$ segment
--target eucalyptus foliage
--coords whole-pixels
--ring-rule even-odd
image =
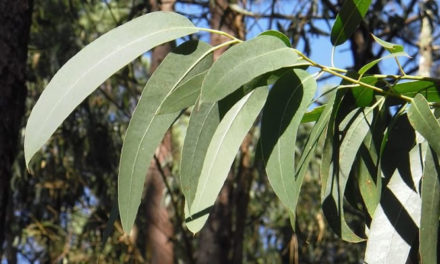
[[[156,46],[201,31],[228,36],[230,40],[214,48],[201,41],[189,40],[180,45],[169,54],[147,82],[127,129],[119,165],[118,196],[120,216],[125,232],[129,232],[134,223],[141,198],[145,176],[156,148],[167,130],[186,108],[192,111],[182,152],[180,175],[181,187],[186,199],[185,210],[187,227],[195,234],[202,228],[226,178],[241,143],[248,132],[254,125],[261,130],[257,157],[264,161],[269,182],[289,214],[294,219],[302,183],[318,141],[325,139],[321,170],[321,203],[324,214],[333,230],[346,241],[355,242],[367,241],[366,262],[371,263],[382,263],[400,259],[404,262],[414,252],[419,251],[425,263],[434,263],[437,258],[439,207],[439,184],[440,124],[434,112],[439,102],[440,79],[408,75],[402,71],[400,75],[375,75],[367,72],[382,59],[404,56],[403,47],[375,38],[391,54],[366,65],[357,72],[321,65],[291,47],[287,38],[281,32],[267,31],[248,41],[242,41],[224,32],[196,27],[186,18],[175,13],[154,12],[135,19],[105,34],[87,46],[64,65],[53,78],[34,107],[27,124],[25,136],[25,156],[28,167],[32,157],[45,143],[76,106],[110,76],[133,59]],[[367,12],[370,1],[351,1],[346,1],[333,27],[331,40],[334,45],[340,45],[348,39]],[[316,96],[317,80],[323,72],[342,78],[341,85]],[[304,122],[312,123],[313,127],[303,151],[297,152],[296,139],[299,126]],[[345,213],[347,207],[365,217],[359,219],[349,219]],[[225,46],[231,47],[214,62],[212,55],[214,51]],[[312,75],[306,71],[310,67],[318,68],[319,73]],[[313,109],[316,97],[326,103]]]

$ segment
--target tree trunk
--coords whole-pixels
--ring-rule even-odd
[[[419,62],[419,68],[418,75],[430,77],[433,62],[432,43],[433,40],[432,33],[433,32],[431,23],[433,16],[433,12],[427,6],[431,0],[424,0],[421,4],[421,9],[420,7],[422,20],[419,42],[420,47],[419,50],[420,57]]]
[[[17,153],[19,139],[18,137],[24,110],[26,94],[25,75],[27,56],[27,49],[31,20],[32,4],[32,0],[15,0],[13,1],[0,1],[0,87],[1,91],[0,102],[0,204],[0,259],[2,258],[5,240],[10,241],[12,236],[10,227],[13,215],[12,208],[12,195],[10,187],[11,175],[11,167]],[[12,253],[7,256],[8,262],[12,263],[15,262],[15,254]],[[7,253],[12,246],[8,243],[6,246]]]

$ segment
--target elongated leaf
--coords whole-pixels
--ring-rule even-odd
[[[282,68],[300,65],[297,61],[297,56],[293,49],[286,47],[285,43],[280,39],[276,37],[268,35],[263,35],[237,45],[232,47],[223,54],[214,64],[208,72],[202,85],[201,92],[201,102],[211,102],[218,101],[253,79],[263,74]]]
[[[398,84],[393,87],[393,91],[397,93],[411,97],[415,97],[417,93],[424,96],[429,102],[440,102],[440,83],[433,81],[414,81],[412,82],[407,82]]]
[[[313,98],[317,87],[315,79],[309,74],[302,70],[296,69],[287,72],[275,83],[271,90],[263,112],[261,131],[261,139],[262,155],[265,162],[266,170],[269,181],[274,191],[282,202],[290,211],[295,212],[295,194],[293,190],[295,183],[294,172],[295,174],[295,146],[297,131],[302,118]]]
[[[404,176],[400,174],[401,170],[395,170],[386,188],[382,193],[381,201],[375,212],[371,223],[365,256],[365,261],[370,264],[395,263],[406,263],[411,248],[417,241],[418,231],[418,227],[420,220],[421,204],[421,200],[418,193],[417,193],[407,185],[403,179]],[[421,169],[420,157],[422,157],[419,146],[416,145],[410,152],[410,156],[414,156],[411,160],[418,160],[418,165]],[[412,168],[415,164],[409,164]]]
[[[364,110],[356,109],[347,114],[340,124],[338,124],[338,129],[333,131],[329,130],[326,145],[324,151],[325,154],[321,171],[323,179],[322,206],[325,215],[330,225],[334,231],[340,235],[342,239],[352,242],[359,242],[364,240],[355,234],[349,227],[346,222],[343,207],[345,190],[353,163],[360,147],[369,129],[372,117],[372,108],[367,108]],[[343,131],[345,131],[343,138],[339,141],[339,134]]]
[[[207,71],[201,73],[196,75],[175,89],[165,100],[160,110],[160,114],[176,112],[195,104],[199,96],[202,83],[206,75]]]
[[[414,98],[408,110],[408,118],[412,126],[425,138],[426,138],[431,147],[435,150],[438,155],[440,155],[440,124],[431,111],[428,103],[425,98],[421,94],[417,94]]]
[[[202,228],[208,217],[209,210],[213,205],[223,185],[236,153],[243,139],[253,124],[263,106],[267,96],[267,87],[262,87],[254,90],[239,101],[226,113],[216,130],[209,145],[205,158],[201,174],[198,181],[196,194],[193,202],[189,207],[191,211],[188,212],[186,222],[187,226],[191,232],[196,233]]]
[[[382,185],[382,179],[380,171],[380,157],[377,152],[374,144],[373,137],[370,131],[367,135],[363,143],[360,148],[359,153],[358,180],[357,178],[359,190],[363,200],[368,213],[372,218],[380,200],[381,191]]]
[[[372,34],[371,34],[375,41],[380,45],[385,48],[388,52],[393,53],[399,53],[404,51],[404,49],[402,45],[400,45],[388,42],[383,40],[376,36]]]
[[[422,263],[436,263],[438,258],[437,246],[438,242],[439,221],[440,213],[440,167],[437,155],[430,149],[428,149],[426,156],[422,185],[422,204],[420,228],[419,240],[420,242],[420,252]]]
[[[371,2],[371,0],[345,0],[343,5],[337,16],[331,32],[331,42],[335,47],[345,42],[355,31],[367,12]]]
[[[187,204],[192,205],[195,196],[207,149],[216,129],[220,122],[220,115],[218,105],[217,103],[204,103],[200,105],[199,109],[194,109],[191,115],[182,150],[182,156],[180,164],[180,178],[182,190]]]
[[[322,105],[314,108],[310,111],[305,113],[301,121],[301,123],[305,123],[314,122],[318,120],[326,106],[327,105]]]
[[[24,147],[26,163],[28,165],[31,158],[51,136],[56,129],[73,110],[82,101],[102,83],[116,71],[143,53],[160,44],[197,32],[197,28],[186,18],[175,13],[165,12],[156,12],[139,17],[117,28],[110,31],[88,45],[67,62],[52,79],[33,108],[26,127]]]
[[[335,94],[332,94],[329,99],[312,130],[311,131],[301,155],[294,177],[294,185],[291,191],[293,194],[292,204],[291,207],[296,208],[298,201],[304,177],[309,168],[309,164],[311,160],[314,156],[312,155],[314,152],[320,138],[324,133],[323,133],[326,127],[331,116]],[[291,219],[295,216],[295,211],[290,211]],[[296,227],[292,224],[292,228]],[[294,223],[292,220],[291,223]]]
[[[374,95],[374,91],[371,89],[367,87],[361,86],[355,86],[357,87],[352,87],[351,90],[356,102],[356,105],[360,107],[365,107],[369,105],[373,100]],[[375,85],[378,79],[374,77],[370,76],[365,77],[361,78],[361,81],[368,84]]]
[[[389,54],[378,59],[372,61],[363,66],[358,72],[361,76],[363,75],[369,70],[381,61],[386,59],[393,58],[402,57],[400,56],[410,57],[407,53],[402,51],[403,52],[398,52],[390,54]]]
[[[284,42],[287,47],[291,47],[290,39],[284,34],[279,31],[275,30],[268,30],[266,31],[261,33],[260,36],[264,35],[268,35],[276,37],[280,39]]]
[[[165,58],[150,78],[142,94],[128,127],[122,149],[119,169],[118,188],[118,195],[120,215],[124,231],[129,232],[134,222],[140,202],[145,179],[147,172],[149,163],[153,156],[155,149],[162,139],[164,134],[178,115],[177,113],[158,115],[158,111],[166,98],[180,83],[205,70],[210,66],[211,60],[207,54],[210,49],[209,45],[203,42],[191,41],[183,44]]]

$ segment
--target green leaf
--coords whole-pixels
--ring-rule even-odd
[[[372,34],[371,35],[378,44],[386,49],[388,52],[393,53],[397,53],[404,52],[404,49],[402,45],[400,45],[388,42],[383,40],[376,36]]]
[[[314,122],[318,120],[326,106],[327,105],[322,105],[314,108],[310,111],[305,113],[301,121],[301,123],[305,123]]]
[[[411,249],[417,243],[418,223],[420,222],[421,200],[418,193],[413,190],[403,179],[405,177],[401,173],[403,170],[396,169],[393,174],[386,188],[383,190],[380,204],[376,209],[370,227],[365,256],[365,262],[370,264],[389,263],[406,263]],[[413,167],[417,166],[421,168],[421,158],[424,152],[418,144],[409,153],[412,163],[405,166]],[[414,164],[415,161],[420,164]]]
[[[435,152],[434,152],[429,148],[426,155],[424,171],[423,172],[422,188],[421,192],[422,196],[422,204],[420,228],[419,236],[421,261],[423,263],[436,263],[438,258],[437,255],[438,234],[439,228],[440,206],[440,183],[439,179],[440,175],[440,168],[438,158]]]
[[[276,37],[283,41],[287,47],[291,47],[290,39],[284,34],[279,31],[275,30],[267,30],[267,31],[260,33],[259,36],[268,35]]]
[[[196,75],[192,78],[183,83],[172,92],[166,99],[161,107],[159,112],[160,114],[177,112],[195,104],[199,96],[202,83],[206,75],[207,71],[205,71]]]
[[[367,12],[371,2],[371,0],[345,0],[343,5],[340,11],[337,16],[331,32],[331,42],[335,47],[345,42],[355,31]]]
[[[166,57],[150,78],[142,94],[128,127],[122,149],[119,169],[118,188],[118,197],[121,220],[124,231],[128,233],[134,222],[141,199],[145,179],[148,169],[148,165],[154,154],[156,148],[162,139],[164,134],[179,114],[177,113],[158,115],[158,111],[166,98],[180,83],[205,70],[210,66],[210,59],[207,55],[210,50],[210,46],[204,42],[190,41],[181,45]]]
[[[358,176],[357,180],[359,189],[361,195],[368,213],[372,218],[380,200],[382,184],[382,179],[380,171],[380,157],[377,153],[375,145],[372,137],[371,130],[367,135],[364,141],[359,150],[359,155]]]
[[[356,105],[359,107],[365,107],[370,105],[373,100],[374,96],[374,91],[371,89],[367,87],[361,86],[357,86],[351,88],[352,93],[355,99]],[[372,76],[368,76],[366,77],[361,78],[361,81],[368,84],[375,85],[378,79]]]
[[[253,79],[263,74],[283,68],[301,65],[297,60],[297,55],[293,49],[286,47],[285,43],[277,37],[267,35],[260,36],[232,47],[223,54],[214,64],[208,72],[202,85],[201,92],[201,102],[211,102],[218,101]]]
[[[197,185],[203,165],[205,157],[209,144],[220,121],[220,115],[218,105],[217,103],[204,103],[192,111],[182,150],[182,155],[180,165],[180,179],[182,191],[188,205],[192,205],[197,189]]]
[[[261,87],[252,91],[235,104],[226,114],[221,121],[212,138],[205,156],[202,170],[197,185],[197,190],[192,204],[188,206],[191,211],[187,212],[186,224],[191,232],[196,233],[202,228],[208,217],[209,210],[213,205],[223,185],[236,154],[243,139],[259,114],[263,106],[267,96],[267,87]]]
[[[433,81],[415,81],[411,82],[400,83],[391,88],[394,92],[410,97],[415,97],[417,93],[422,95],[430,102],[440,102],[440,83]]]
[[[440,124],[431,111],[428,103],[425,98],[418,93],[412,101],[411,105],[408,110],[408,118],[411,124],[428,142],[431,147],[435,150],[438,155],[440,155]]]
[[[363,75],[369,70],[381,61],[386,59],[393,58],[402,57],[400,56],[411,57],[405,52],[397,52],[395,53],[389,54],[385,56],[378,59],[372,61],[363,66],[358,72],[361,76]]]
[[[373,108],[366,108],[365,110],[359,109],[355,109],[348,113],[340,123],[333,123],[337,119],[337,112],[334,112],[329,124],[326,141],[324,148],[324,154],[321,171],[322,185],[322,206],[324,214],[333,230],[345,240],[351,242],[360,242],[364,240],[353,232],[346,223],[343,204],[346,185],[348,181],[351,169],[361,145],[365,137],[369,130],[369,125],[372,119],[372,112]],[[339,111],[337,107],[334,111]],[[342,138],[339,137],[343,134]]]
[[[295,146],[297,132],[303,116],[312,100],[317,86],[314,77],[301,69],[296,69],[287,72],[275,83],[271,90],[266,104],[263,111],[261,131],[261,144],[262,156],[265,162],[266,170],[269,181],[274,191],[282,202],[290,211],[295,212],[296,203],[295,200],[295,194],[292,190],[295,184],[295,178],[293,177],[295,172]]]
[[[115,72],[140,55],[154,47],[163,43],[197,32],[197,28],[186,18],[175,13],[165,12],[155,12],[137,18],[106,33],[85,47],[72,58],[57,72],[39,98],[31,113],[26,127],[24,148],[26,162],[28,166],[32,157],[45,143],[64,120],[86,97]]]
[[[333,92],[318,119],[316,123],[313,127],[308,138],[305,146],[303,150],[302,149],[302,154],[298,163],[298,167],[295,172],[294,179],[294,184],[292,190],[289,190],[293,193],[292,206],[294,208],[296,208],[298,201],[303,181],[305,175],[309,169],[309,164],[311,160],[314,156],[312,155],[314,152],[320,138],[323,134],[331,116],[335,95]],[[295,215],[295,211],[291,212],[291,214]]]

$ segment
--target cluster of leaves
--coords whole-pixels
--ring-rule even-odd
[[[193,107],[182,151],[180,170],[181,189],[185,197],[186,226],[195,234],[202,228],[226,178],[241,143],[251,127],[257,122],[261,132],[257,156],[264,162],[268,179],[275,193],[288,210],[293,224],[301,187],[319,139],[325,137],[324,155],[321,170],[321,196],[323,212],[333,230],[345,240],[352,242],[364,241],[366,237],[364,225],[369,226],[366,261],[373,263],[389,258],[405,261],[411,253],[417,253],[419,240],[422,259],[427,263],[436,260],[439,205],[438,164],[440,125],[430,108],[439,102],[438,81],[417,76],[399,75],[367,75],[368,70],[381,60],[373,61],[354,73],[318,64],[291,47],[288,38],[276,31],[267,31],[246,42],[230,36],[231,40],[214,48],[201,41],[190,40],[180,45],[168,55],[148,81],[130,121],[123,144],[119,167],[118,190],[119,209],[123,228],[127,233],[133,225],[141,199],[147,166],[163,136],[185,108]],[[225,35],[226,33],[196,27],[184,17],[174,13],[156,12],[135,19],[105,34],[84,48],[61,68],[45,89],[32,112],[26,128],[25,147],[26,164],[45,143],[63,121],[87,96],[116,71],[141,54],[160,44],[202,31]],[[332,30],[332,43],[337,46],[347,40],[368,9],[369,1],[346,1]],[[322,94],[327,103],[307,113],[314,100],[317,87],[315,77],[304,70],[312,66],[343,79],[341,85]],[[300,156],[296,158],[296,140],[299,127],[304,122],[315,122]],[[404,55],[402,47],[378,39],[378,43],[390,52],[392,58]],[[213,63],[212,52],[227,45],[234,45]],[[346,220],[345,210],[356,211],[361,217]],[[405,79],[416,80],[409,82],[398,82]]]

